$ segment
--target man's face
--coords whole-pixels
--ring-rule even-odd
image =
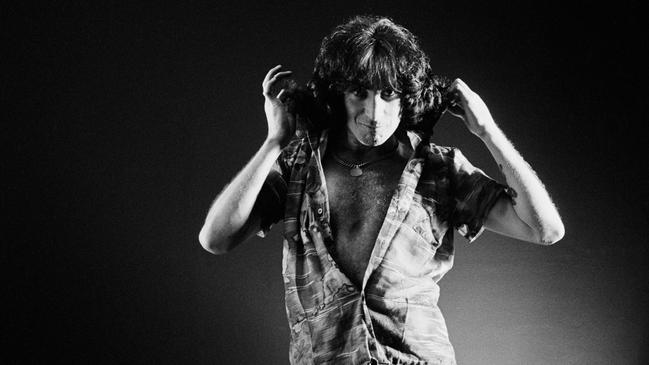
[[[388,89],[378,90],[370,90],[362,88],[353,88],[344,92],[344,99],[347,116],[347,128],[356,138],[360,143],[366,146],[378,146],[382,144],[392,136],[399,125],[400,120],[401,104],[400,95],[392,90]]]

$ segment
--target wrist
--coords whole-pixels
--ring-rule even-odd
[[[507,140],[506,136],[504,134],[501,129],[499,129],[494,123],[494,127],[486,128],[478,136],[483,143],[488,146],[493,146],[500,145]]]
[[[264,146],[272,150],[275,149],[279,150],[283,149],[283,147],[288,143],[283,141],[283,138],[271,136],[267,136],[263,143]]]
[[[495,122],[492,118],[484,118],[487,120],[479,124],[482,126],[474,134],[483,140],[487,139],[492,138],[501,133],[501,131]]]

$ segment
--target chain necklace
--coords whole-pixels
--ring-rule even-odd
[[[350,169],[349,174],[354,177],[362,176],[363,172],[361,168],[372,163],[380,161],[392,156],[398,147],[399,143],[397,142],[394,148],[389,152],[383,155],[376,158],[376,159],[364,162],[358,164],[354,164],[346,161],[339,157],[337,153],[333,152],[332,156],[337,163],[341,165]]]

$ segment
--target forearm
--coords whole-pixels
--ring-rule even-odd
[[[262,188],[264,182],[281,151],[280,143],[272,140],[266,140],[254,156],[217,197],[210,208],[199,236],[202,246],[209,251],[216,253],[225,252],[245,238],[240,236],[239,234],[249,218],[256,200]]]
[[[485,143],[506,179],[507,184],[516,191],[517,195],[513,200],[513,207],[517,215],[535,231],[538,242],[547,244],[555,242],[564,235],[564,227],[557,210],[543,184],[530,166],[519,153],[501,130],[492,120],[484,124],[490,126],[478,137]]]

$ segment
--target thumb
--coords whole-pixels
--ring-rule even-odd
[[[465,114],[464,110],[461,105],[453,104],[455,105],[449,105],[449,107],[447,109],[452,115],[463,118]]]
[[[277,94],[276,98],[281,102],[283,103],[284,101],[283,96],[285,96],[286,89],[281,89],[281,91]]]

